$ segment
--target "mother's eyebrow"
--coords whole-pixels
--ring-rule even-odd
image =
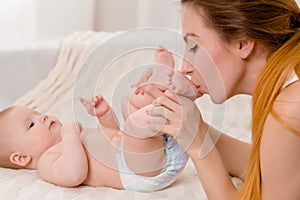
[[[190,32],[186,33],[184,37],[183,38],[183,39],[186,43],[188,41],[188,37],[200,37],[198,35],[194,33],[188,33]]]

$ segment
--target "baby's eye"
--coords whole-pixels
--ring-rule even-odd
[[[31,122],[28,128],[29,129],[33,127],[35,125],[34,122]]]
[[[196,52],[198,48],[198,44],[196,44],[191,48],[189,50],[190,52],[195,53]]]

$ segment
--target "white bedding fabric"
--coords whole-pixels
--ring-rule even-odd
[[[141,193],[137,192],[121,191],[109,188],[97,188],[82,186],[75,188],[64,188],[47,183],[40,179],[36,171],[20,170],[0,169],[0,199],[34,199],[38,200],[45,199],[65,200],[74,199],[124,199],[139,200],[162,199],[207,199],[196,174],[196,172],[193,165],[190,160],[187,166],[176,182],[169,187],[161,191],[150,193]],[[83,33],[75,33],[66,39],[57,60],[57,63],[46,79],[42,81],[33,89],[15,102],[15,104],[27,106],[36,110],[56,116],[64,122],[71,120],[73,116],[72,109],[72,97],[75,80],[84,60],[91,51],[100,43],[111,37],[113,33],[97,32],[85,32]],[[249,142],[250,128],[250,97],[246,96],[238,96],[228,101],[225,105],[226,110],[225,115],[225,122],[222,130],[230,133],[235,137]],[[197,102],[200,110],[202,111],[204,119],[209,121],[213,115],[212,106],[207,96]],[[122,59],[123,66],[129,63],[142,61],[140,59],[153,59],[146,55],[142,55],[134,54],[123,60]],[[111,88],[106,86],[105,88],[99,88],[102,94],[109,94]],[[115,70],[114,75],[122,76]],[[238,184],[238,180],[234,178],[234,183]]]

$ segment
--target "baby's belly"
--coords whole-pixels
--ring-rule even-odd
[[[109,161],[103,161],[93,155],[87,150],[87,156],[89,164],[89,171],[88,175],[86,179],[83,183],[83,185],[87,185],[97,187],[109,187],[117,189],[123,189],[123,185],[122,185],[117,165],[116,158],[116,154],[112,155],[113,154],[109,155],[110,157]],[[116,151],[118,147],[120,142],[120,134],[118,137],[114,137],[112,141],[112,146],[113,144]]]

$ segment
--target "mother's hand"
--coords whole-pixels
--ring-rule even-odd
[[[173,94],[171,91],[167,90],[164,96],[159,97],[154,100],[153,104],[156,105],[150,112],[151,117],[162,117],[166,119],[167,123],[164,127],[152,125],[149,128],[156,131],[160,131],[171,135],[176,138],[178,142],[188,153],[195,151],[199,152],[205,136],[209,126],[203,121],[201,114],[198,108],[194,102],[190,99],[184,96],[178,95]]]

